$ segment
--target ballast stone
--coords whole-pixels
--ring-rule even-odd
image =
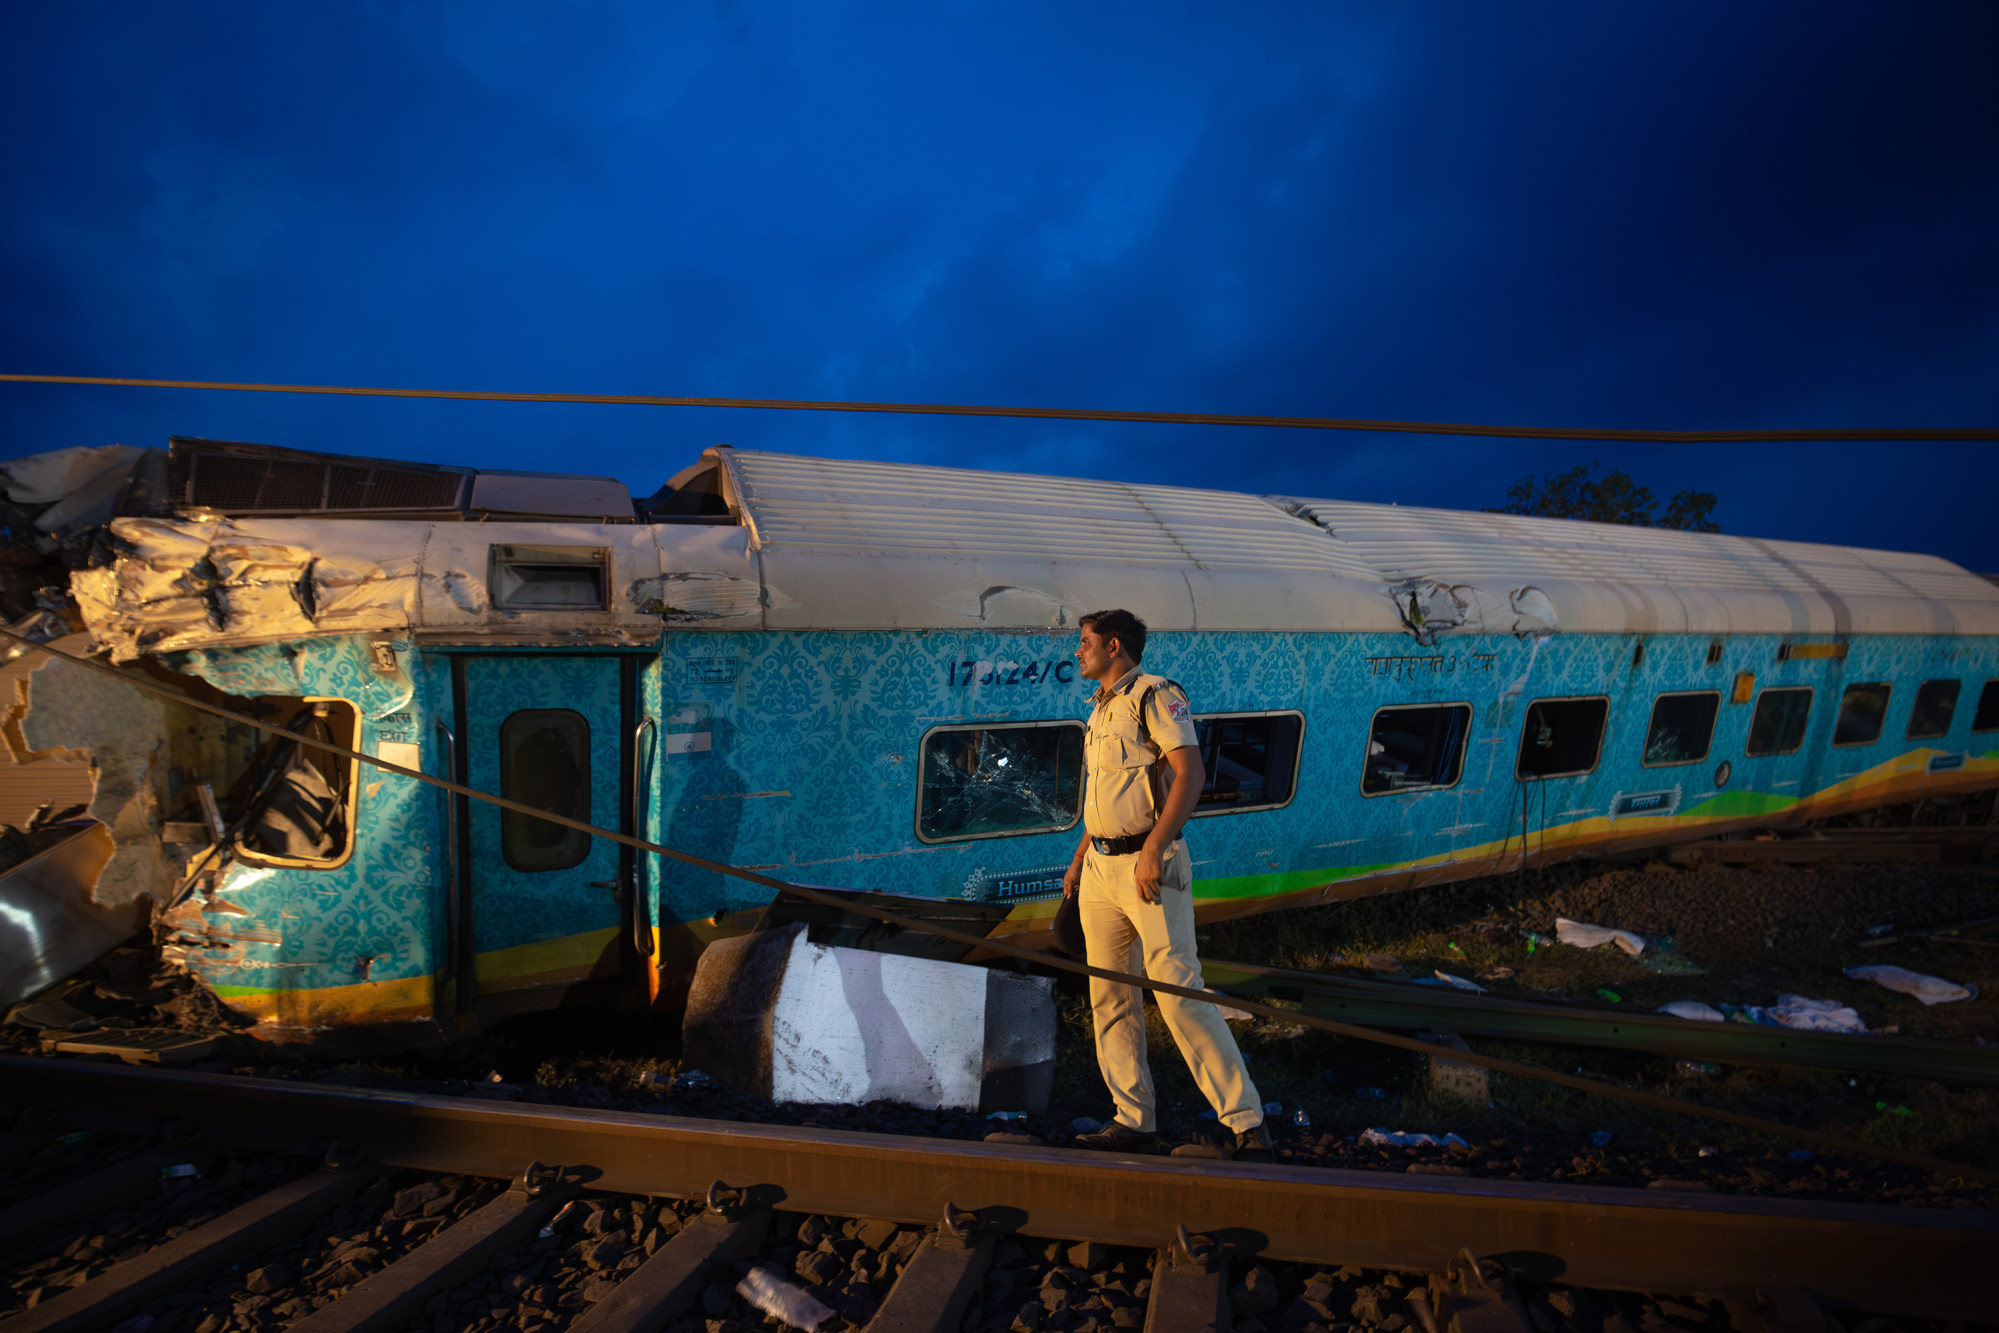
[[[802,922],[717,943],[706,948],[698,964],[684,1019],[683,1048],[687,1065],[706,1069],[736,1088],[780,1101],[860,1105],[880,1098],[937,1110],[1045,1109],[1052,1085],[1055,1029],[1052,979],[1025,977],[958,963],[812,944]]]

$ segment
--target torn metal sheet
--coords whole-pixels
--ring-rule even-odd
[[[553,523],[443,523],[324,519],[125,518],[110,523],[113,564],[72,574],[71,589],[96,642],[120,662],[151,654],[261,644],[304,637],[387,631],[468,633],[478,637],[542,638],[596,634],[624,642],[654,636],[668,623],[730,627],[760,623],[765,607],[790,602],[764,586],[740,528]],[[507,569],[496,554],[518,548],[531,553],[576,553],[601,572],[595,592],[552,603],[535,598],[543,583],[511,577],[495,588],[494,575]]]
[[[10,1005],[40,992],[124,942],[140,927],[142,915],[134,902],[111,908],[94,900],[91,891],[114,850],[110,834],[101,824],[80,824],[69,838],[0,874],[0,1006]]]

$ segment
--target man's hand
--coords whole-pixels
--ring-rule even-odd
[[[1156,904],[1160,902],[1160,884],[1163,872],[1161,853],[1148,844],[1138,852],[1135,870],[1135,879],[1140,897],[1145,903]]]
[[[1082,860],[1076,860],[1071,863],[1064,875],[1062,888],[1064,898],[1073,898],[1079,893],[1082,871]]]

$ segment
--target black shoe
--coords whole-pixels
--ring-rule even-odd
[[[1274,1147],[1266,1127],[1260,1123],[1251,1129],[1237,1132],[1231,1141],[1224,1130],[1212,1138],[1200,1139],[1173,1149],[1171,1155],[1176,1157],[1212,1160],[1236,1160],[1266,1163],[1274,1161]]]
[[[1237,1161],[1268,1163],[1274,1162],[1274,1145],[1266,1124],[1261,1122],[1250,1129],[1238,1132],[1235,1136],[1234,1155]]]
[[[1092,1150],[1126,1152],[1148,1151],[1156,1146],[1157,1134],[1138,1131],[1115,1121],[1095,1131],[1076,1135],[1074,1139],[1076,1146]]]

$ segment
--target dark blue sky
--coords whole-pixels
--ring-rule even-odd
[[[10,5],[0,48],[0,371],[545,391],[955,402],[1654,428],[1999,425],[1999,5],[1976,3],[1106,5],[254,4]],[[1724,531],[1934,551],[1983,570],[1999,568],[1988,531],[1999,446],[1603,446],[1196,428],[660,409],[429,403],[0,384],[0,455],[187,434],[488,466],[612,473],[645,494],[709,444],[1471,508],[1500,503],[1515,476],[1599,459],[1655,487],[1715,490]]]

